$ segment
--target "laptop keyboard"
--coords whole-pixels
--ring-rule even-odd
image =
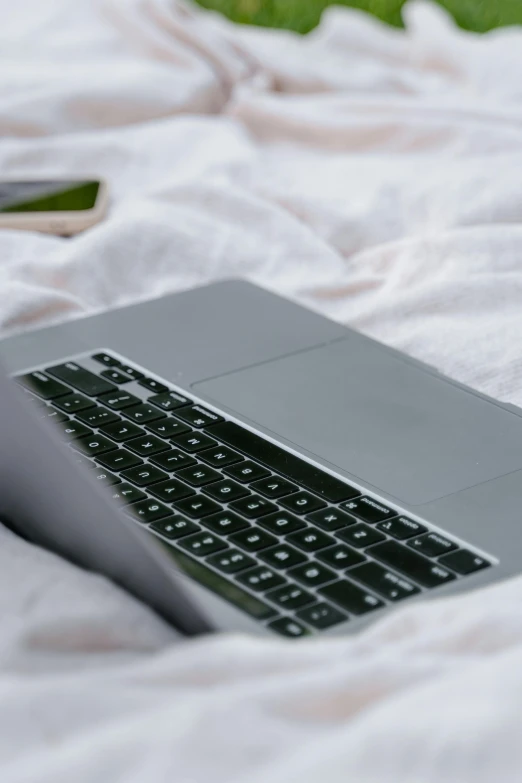
[[[121,504],[126,514],[161,539],[183,571],[280,635],[296,638],[323,631],[491,566],[489,560],[417,521],[195,401],[178,390],[104,351],[18,376],[16,380],[34,396],[43,417],[55,421],[79,462],[91,470],[95,479],[108,486],[114,500]]]

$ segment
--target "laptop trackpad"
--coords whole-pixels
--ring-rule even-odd
[[[196,384],[197,393],[270,430],[276,436],[284,439],[407,504],[422,504],[522,468],[522,418],[480,398],[356,335],[345,339]]]

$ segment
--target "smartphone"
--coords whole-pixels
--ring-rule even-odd
[[[67,236],[76,234],[98,223],[105,216],[108,200],[108,191],[106,182],[99,179],[71,180],[54,180],[0,181],[0,228],[37,231]]]

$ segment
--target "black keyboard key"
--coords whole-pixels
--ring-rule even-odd
[[[276,511],[277,510],[277,506],[258,495],[252,495],[233,502],[230,507],[233,510],[249,519],[258,519],[263,516]]]
[[[44,407],[39,413],[39,418],[40,418],[52,421],[56,423],[61,423],[69,421],[69,417],[63,413],[59,411],[55,410],[51,408]]]
[[[404,540],[427,532],[427,528],[419,523],[404,516],[400,516],[383,522],[377,525],[377,529],[381,530],[394,538],[398,540]]]
[[[147,499],[133,504],[128,507],[128,513],[139,520],[139,521],[147,524],[155,521],[163,517],[169,516],[173,515],[171,509],[155,500]]]
[[[103,436],[99,435],[91,435],[91,436],[84,438],[78,440],[72,444],[72,448],[77,450],[90,457],[110,451],[115,449],[115,444],[111,441]]]
[[[320,588],[318,592],[327,599],[336,604],[350,613],[357,615],[362,615],[375,610],[384,606],[383,601],[362,588],[347,580],[342,580]]]
[[[169,450],[151,458],[151,462],[156,465],[165,470],[172,472],[176,471],[182,468],[193,466],[197,464],[196,460],[180,451],[173,449]]]
[[[94,479],[102,484],[110,486],[121,483],[121,479],[117,476],[111,473],[107,470],[101,467],[94,470],[90,474]],[[93,463],[89,466],[92,467]]]
[[[101,372],[100,374],[103,378],[107,380],[113,384],[122,385],[131,382],[132,379],[126,375],[118,369],[108,369]]]
[[[47,408],[46,401],[38,398],[24,389],[24,393],[23,397],[24,401],[33,407],[33,410],[39,414]]]
[[[188,427],[174,418],[161,418],[161,419],[150,422],[146,425],[148,430],[160,437],[167,439],[173,438],[179,435],[184,434],[191,431]]]
[[[304,529],[306,526],[304,522],[288,512],[282,511],[263,517],[259,520],[259,525],[278,536],[283,536],[298,530]]]
[[[278,569],[287,569],[307,562],[307,558],[294,548],[286,544],[277,544],[262,552],[260,556],[265,562]]]
[[[150,529],[158,533],[169,540],[175,540],[190,535],[194,534],[200,531],[199,526],[193,522],[185,519],[183,517],[174,515],[158,520],[151,525]]]
[[[268,628],[277,633],[286,637],[293,638],[300,638],[309,635],[309,631],[301,624],[290,618],[281,618],[268,624]]]
[[[227,549],[226,543],[208,531],[204,531],[182,539],[179,545],[193,555],[200,557],[204,557],[223,549]]]
[[[227,551],[216,554],[208,558],[207,562],[224,573],[229,574],[234,574],[250,568],[255,565],[255,560],[239,550],[233,549],[228,549]]]
[[[217,445],[216,441],[210,437],[202,433],[194,432],[188,432],[190,433],[180,435],[172,439],[172,444],[190,453],[195,453]]]
[[[266,620],[276,615],[275,610],[256,597],[228,579],[222,577],[214,571],[169,545],[166,545],[166,549],[176,564],[188,575],[218,595],[257,620]]]
[[[71,393],[71,389],[67,386],[39,371],[37,371],[22,376],[18,376],[14,379],[44,400],[52,400]]]
[[[203,519],[202,524],[216,533],[220,535],[227,535],[241,531],[250,528],[250,524],[246,521],[233,513],[227,511],[223,511]]]
[[[138,486],[146,486],[163,481],[169,478],[168,474],[152,465],[142,465],[126,471],[122,474],[122,478]]]
[[[345,570],[365,562],[367,558],[359,552],[343,544],[338,544],[327,549],[322,550],[316,557],[328,565],[340,570]]]
[[[99,430],[106,436],[117,442],[124,442],[140,436],[145,436],[145,432],[135,424],[126,421],[118,420],[116,422],[102,426]]]
[[[164,384],[154,379],[150,378],[142,377],[139,381],[139,385],[151,391],[159,394],[164,393],[168,391],[168,387]]]
[[[367,496],[363,496],[356,499],[348,501],[342,504],[341,508],[361,519],[372,524],[376,523],[397,515],[396,512],[373,498]]]
[[[285,580],[281,576],[265,566],[257,566],[240,574],[236,579],[250,589],[257,592],[267,591],[281,586],[285,584]]]
[[[356,522],[356,519],[345,513],[335,508],[329,507],[312,513],[305,518],[325,531],[330,532],[352,525]]]
[[[123,372],[134,380],[137,381],[141,380],[144,376],[144,374],[133,367],[121,363],[120,368]]]
[[[276,589],[266,595],[267,599],[287,610],[295,610],[307,605],[315,601],[315,597],[297,585],[288,584]]]
[[[230,479],[223,479],[225,480],[218,481],[205,488],[204,493],[225,504],[249,494],[248,490],[244,486],[237,483]]]
[[[186,498],[180,501],[176,502],[176,508],[183,513],[195,519],[201,519],[206,516],[220,512],[222,509],[216,502],[202,495],[197,495],[195,496]]]
[[[204,465],[198,464],[198,465],[180,470],[177,474],[178,477],[192,486],[197,487],[201,487],[221,479],[221,474],[209,467]]]
[[[277,544],[277,539],[264,531],[255,528],[251,528],[235,534],[229,539],[232,544],[248,552],[256,552],[274,545]]]
[[[152,421],[165,418],[165,414],[162,413],[156,408],[147,404],[140,404],[125,408],[122,412],[125,417],[138,424],[147,424]]]
[[[307,587],[313,588],[319,586],[337,579],[337,575],[325,566],[315,562],[309,562],[291,570],[288,575]]]
[[[453,552],[440,558],[439,562],[445,566],[447,566],[459,574],[463,575],[467,575],[491,566],[489,562],[483,558],[467,550],[462,549]]]
[[[196,495],[186,484],[176,479],[170,478],[165,481],[152,485],[149,490],[150,493],[164,502],[173,503],[184,498]]]
[[[74,362],[67,362],[67,363],[47,368],[47,373],[71,386],[81,393],[91,397],[117,391],[117,389],[113,384],[89,371]]]
[[[148,398],[147,402],[152,404],[165,411],[171,411],[181,407],[191,405],[193,401],[174,391],[168,391],[163,393],[154,395]]]
[[[53,405],[68,414],[74,414],[92,407],[94,406],[92,400],[78,393],[74,393],[59,398],[54,401]]]
[[[276,476],[272,476],[254,483],[251,488],[260,494],[270,499],[277,499],[281,497],[286,496],[298,491],[298,487],[285,479]]]
[[[428,557],[437,557],[449,553],[457,548],[457,544],[437,533],[433,532],[422,536],[416,537],[408,541],[408,546],[424,555]]]
[[[120,417],[113,412],[99,406],[94,406],[88,410],[81,412],[77,415],[78,419],[88,426],[95,427],[101,427],[112,423],[116,423],[121,421]]]
[[[420,592],[419,588],[409,581],[384,567],[372,562],[368,562],[355,568],[350,571],[350,577],[357,580],[378,593],[388,600],[396,602],[407,598]]]
[[[347,543],[357,548],[364,548],[385,540],[385,536],[378,531],[362,523],[358,523],[350,527],[337,532],[336,536]]]
[[[113,393],[104,396],[100,396],[100,402],[107,406],[110,409],[114,411],[122,411],[126,408],[134,406],[140,403],[140,399],[131,393],[121,390],[116,389]]]
[[[434,588],[454,580],[456,576],[447,569],[440,565],[432,562],[423,556],[407,547],[394,541],[387,541],[370,548],[369,554],[394,569],[398,570],[414,581],[428,588]]]
[[[179,418],[191,426],[200,429],[216,423],[223,421],[223,417],[198,405],[193,405],[195,406],[180,409],[176,411],[175,416]]]
[[[344,622],[348,621],[349,618],[339,610],[325,603],[317,603],[298,612],[296,616],[318,630],[324,630]]]
[[[232,422],[221,422],[211,429],[212,434],[225,443],[284,476],[320,496],[325,500],[335,503],[354,497],[360,494],[357,490],[340,480],[293,455],[276,445]]]
[[[76,452],[72,451],[70,455],[74,463],[84,468],[94,469],[98,467],[95,462],[83,456]]]
[[[236,452],[227,447],[218,445],[214,448],[209,449],[199,452],[199,458],[213,467],[220,468],[226,467],[244,460],[244,458]]]
[[[236,480],[242,483],[249,483],[269,476],[270,475],[268,471],[255,463],[251,461],[244,461],[239,464],[235,465],[224,470],[225,473]]]
[[[109,469],[115,471],[122,471],[143,464],[143,461],[135,455],[128,452],[122,449],[117,449],[101,455],[97,457],[97,462]]]
[[[144,433],[142,436],[126,441],[125,447],[142,457],[147,457],[152,456],[169,449],[168,444],[155,436]]]
[[[120,361],[106,353],[97,353],[92,356],[92,359],[108,367],[116,367],[120,365]]]
[[[139,489],[127,483],[121,483],[116,487],[112,493],[112,498],[117,502],[129,504],[146,499],[146,495]]]
[[[61,430],[68,441],[93,435],[93,432],[86,425],[74,420],[68,420],[62,424]]]
[[[307,492],[302,491],[284,498],[279,502],[283,506],[294,513],[301,515],[307,514],[324,507],[326,505],[323,501]]]
[[[323,532],[309,527],[309,528],[292,534],[288,536],[287,541],[302,550],[309,553],[313,553],[320,550],[335,544],[335,540]]]

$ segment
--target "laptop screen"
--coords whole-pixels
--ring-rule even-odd
[[[0,518],[15,532],[85,568],[103,574],[152,607],[180,632],[187,634],[205,633],[214,629],[183,587],[168,556],[159,542],[121,514],[99,486],[72,461],[49,424],[39,419],[31,405],[23,399],[26,393],[18,389],[0,368]]]

